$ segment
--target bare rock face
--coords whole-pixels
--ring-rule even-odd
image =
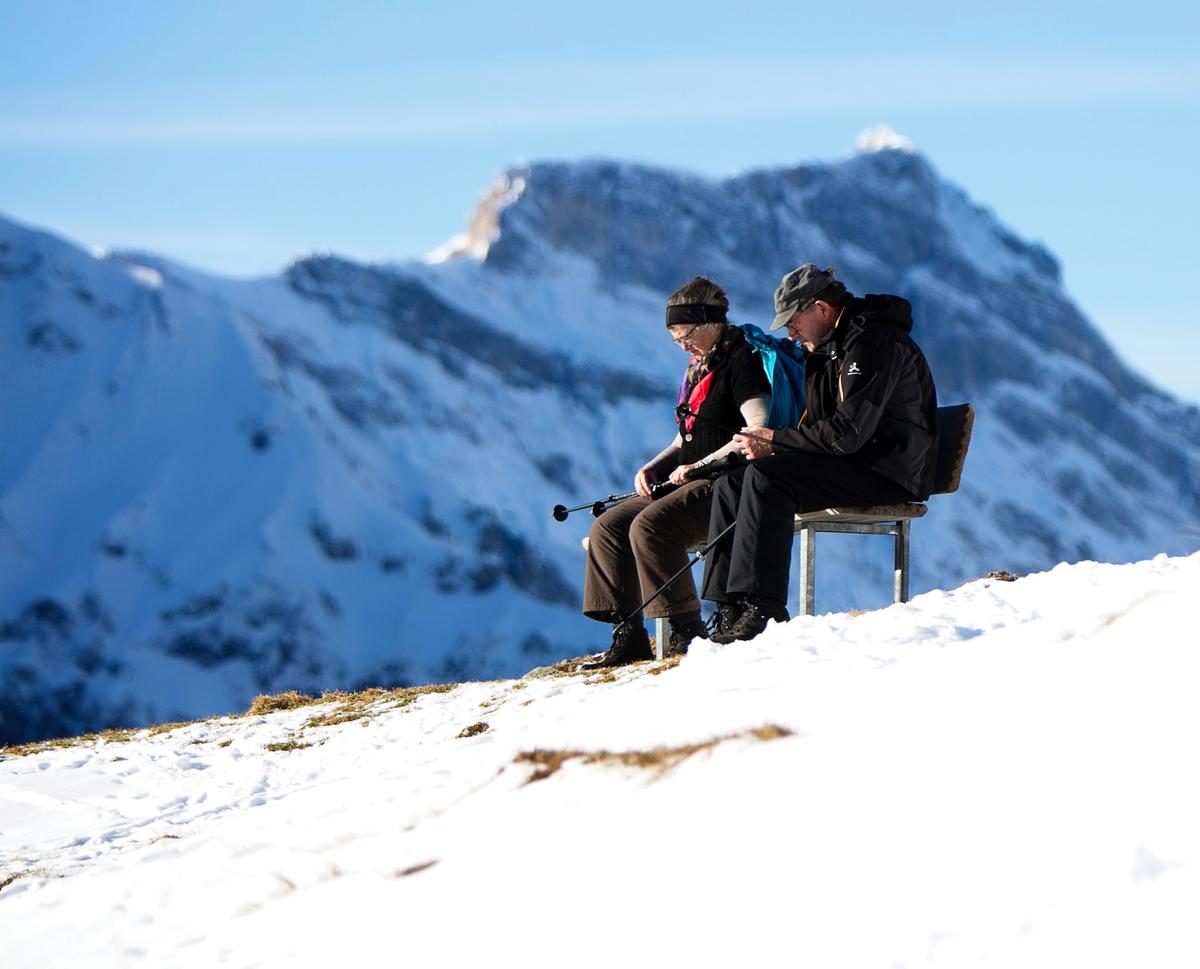
[[[304,257],[275,278],[245,283],[202,275],[146,254],[90,254],[58,238],[0,220],[0,677],[0,742],[242,709],[259,692],[401,685],[455,677],[517,675],[534,663],[604,647],[605,630],[577,615],[584,519],[555,524],[548,510],[628,489],[633,470],[673,435],[672,406],[683,360],[661,331],[664,297],[695,274],[711,275],[731,293],[734,320],[765,324],[779,277],[803,261],[835,266],[853,292],[892,292],[908,297],[944,403],[971,400],[979,415],[960,493],[936,499],[914,533],[914,594],[1000,569],[1019,575],[1083,557],[1119,561],[1196,549],[1200,516],[1200,416],[1131,370],[1062,291],[1059,264],[1043,246],[1021,240],[905,144],[876,137],[853,159],[714,179],[617,162],[536,163],[501,174],[466,229],[434,262],[372,267],[334,256]],[[890,587],[887,543],[822,540],[818,609],[885,605]]]

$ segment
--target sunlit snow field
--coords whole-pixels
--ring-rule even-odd
[[[0,760],[0,966],[17,967],[395,965],[642,965],[661,958],[680,965],[1182,967],[1200,963],[1200,790],[1195,763],[1200,720],[1196,611],[1199,554],[1120,566],[1083,563],[1008,582],[984,579],[875,612],[794,619],[745,644],[697,644],[679,665],[640,664],[607,676],[532,675],[522,680],[470,683],[402,705],[387,697],[346,723],[305,726],[337,706],[311,706],[257,717],[212,720],[120,742],[87,742]]]

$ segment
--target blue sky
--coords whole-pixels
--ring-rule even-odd
[[[1195,5],[1150,2],[1106,12],[1099,5],[1012,3],[977,10],[963,4],[613,3],[597,6],[538,3],[478,4],[257,2],[4,2],[0,4],[0,212],[94,245],[143,248],[226,274],[273,273],[299,251],[332,250],[363,260],[418,257],[461,229],[476,199],[500,170],[517,159],[617,157],[711,174],[843,157],[862,128],[886,122],[906,136],[942,171],[1024,236],[1042,241],[1062,259],[1068,290],[1134,364],[1167,389],[1200,402],[1200,333],[1186,286],[1193,276],[1200,208],[1200,18]]]

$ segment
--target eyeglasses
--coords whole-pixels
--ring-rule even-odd
[[[796,313],[800,314],[804,314],[816,306],[817,300],[815,299],[810,299],[798,305]]]
[[[704,324],[693,324],[687,331],[687,332],[677,337],[673,337],[673,341],[677,346],[682,347],[685,343],[689,341],[694,331]]]
[[[817,303],[817,299],[811,299],[798,305],[794,311],[792,316],[786,325],[789,329],[797,323],[798,319],[809,312]]]

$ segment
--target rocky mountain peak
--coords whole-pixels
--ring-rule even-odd
[[[915,542],[913,593],[1002,569],[1018,573],[1087,558],[1117,561],[1195,548],[1200,506],[1200,417],[1135,373],[1062,291],[1056,261],[942,177],[924,155],[884,140],[846,160],[714,178],[616,161],[540,162],[509,169],[486,192],[464,235],[439,260],[375,266],[332,255],[308,255],[274,279],[225,281],[146,255],[97,258],[66,241],[0,221],[0,414],[15,415],[0,451],[0,647],[0,731],[11,739],[147,719],[175,719],[243,706],[261,690],[339,688],[515,674],[535,664],[602,646],[603,631],[576,613],[583,522],[553,523],[548,509],[627,490],[633,470],[670,440],[682,359],[662,333],[663,299],[697,273],[712,276],[729,291],[736,322],[767,323],[778,278],[803,261],[834,266],[853,293],[888,292],[907,296],[943,402],[975,404],[975,437],[959,495],[933,499]],[[892,566],[889,550],[833,541],[823,553],[817,609],[868,608],[886,601]]]

